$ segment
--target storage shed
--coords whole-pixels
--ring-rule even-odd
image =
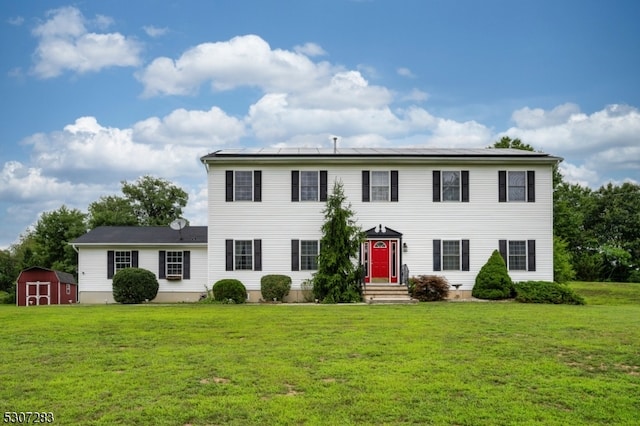
[[[21,306],[61,304],[69,304],[78,302],[78,288],[76,280],[71,274],[39,267],[32,267],[26,269],[21,272],[17,280],[16,295],[16,305]]]

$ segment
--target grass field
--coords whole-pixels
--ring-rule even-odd
[[[466,303],[437,302],[412,305],[201,305],[195,304],[123,306],[119,305],[30,307],[0,306],[0,347],[3,361],[0,371],[0,407],[3,412],[51,412],[59,425],[259,425],[438,424],[452,425],[541,424],[548,425],[639,424],[640,401],[640,284],[606,284],[576,283],[571,285],[587,299],[587,306],[529,305],[508,302]]]

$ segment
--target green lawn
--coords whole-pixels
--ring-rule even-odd
[[[57,425],[203,425],[428,424],[461,425],[530,424],[552,425],[637,424],[640,411],[640,303],[626,304],[620,300],[639,300],[640,286],[620,287],[608,284],[616,296],[598,295],[596,300],[612,302],[579,306],[518,304],[509,302],[465,303],[423,303],[415,305],[200,305],[196,304],[123,306],[119,305],[30,307],[0,306],[0,348],[3,360],[0,370],[0,403],[5,411],[52,411]],[[591,284],[576,283],[571,285],[590,301]]]

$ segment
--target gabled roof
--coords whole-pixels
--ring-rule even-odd
[[[546,153],[507,148],[469,148],[465,149],[457,148],[338,148],[334,149],[330,148],[242,148],[238,149],[228,149],[216,151],[200,158],[203,163],[224,159],[233,159],[252,158],[256,159],[279,158],[311,159],[316,158],[342,160],[363,158],[398,159],[420,158],[427,159],[508,159],[527,159],[537,161],[557,162],[563,159]]]
[[[53,272],[60,283],[69,284],[77,284],[75,279],[73,275],[69,273],[54,270],[42,267],[37,266],[33,266],[25,269],[21,272],[18,278],[18,282],[20,279],[20,277],[23,273],[35,270],[45,271],[49,272]]]
[[[90,231],[71,242],[71,244],[79,246],[84,245],[178,245],[182,244],[187,245],[207,245],[207,226],[188,226],[179,231],[171,229],[169,226],[151,226],[147,227],[131,226],[101,226]]]

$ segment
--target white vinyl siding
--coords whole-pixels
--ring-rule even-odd
[[[364,198],[365,174],[367,174],[367,194],[371,194],[372,174],[380,164],[368,164],[365,159],[351,163],[328,159],[300,163],[300,159],[294,157],[288,162],[280,158],[271,165],[266,159],[260,165],[262,172],[262,203],[224,203],[224,172],[239,164],[209,164],[209,281],[214,282],[225,270],[224,239],[249,240],[258,238],[262,240],[262,271],[234,271],[232,276],[242,281],[249,290],[260,290],[260,276],[288,271],[293,281],[292,290],[311,275],[310,271],[292,270],[292,240],[320,240],[324,203],[291,203],[292,170],[327,170],[329,196],[336,180],[341,180],[346,198],[362,230],[373,228],[381,224],[402,233],[402,242],[407,244],[407,250],[401,253],[401,266],[406,263],[411,275],[434,274],[432,241],[437,238],[444,240],[470,240],[469,271],[455,270],[439,272],[452,283],[462,284],[461,290],[471,290],[478,271],[498,247],[498,239],[513,240],[536,239],[537,271],[513,271],[513,280],[553,280],[552,211],[552,166],[542,164],[506,164],[468,163],[463,159],[449,159],[445,170],[441,162],[407,164],[385,160],[386,173],[397,169],[399,198],[397,202],[373,202]],[[498,170],[517,171],[527,170],[536,171],[536,203],[498,203]],[[468,191],[471,196],[468,202],[433,202],[433,170],[469,172]]]

